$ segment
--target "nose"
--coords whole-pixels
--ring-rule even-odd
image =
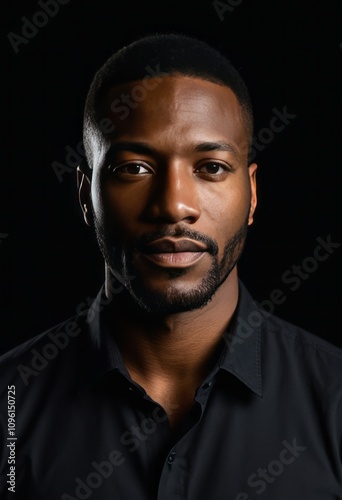
[[[198,195],[198,190],[195,177],[192,170],[186,162],[174,162],[164,166],[156,175],[152,188],[147,210],[147,215],[150,221],[157,223],[167,223],[169,224],[182,222],[186,222],[191,224],[197,221],[200,216],[200,211]]]

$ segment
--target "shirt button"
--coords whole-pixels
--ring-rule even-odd
[[[203,389],[208,389],[212,384],[211,380],[210,382],[208,382],[203,385]]]
[[[170,464],[172,464],[174,462],[176,454],[177,453],[173,452],[168,456],[167,462]]]

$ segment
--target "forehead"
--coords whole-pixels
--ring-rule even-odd
[[[175,148],[175,142],[180,145],[189,141],[228,140],[236,145],[240,149],[246,146],[248,136],[243,118],[241,107],[235,94],[229,87],[198,78],[179,75],[173,75],[146,79],[112,87],[108,92],[105,99],[105,114],[114,126],[113,140],[119,136],[134,137],[143,139],[152,138],[166,143],[171,142]]]

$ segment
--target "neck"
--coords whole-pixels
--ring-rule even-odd
[[[202,308],[197,310],[164,316],[159,316],[146,313],[136,307],[132,307],[132,302],[127,300],[126,293],[118,294],[112,309],[115,326],[115,337],[126,365],[133,379],[138,379],[145,382],[159,380],[171,381],[175,384],[187,381],[191,384],[200,383],[210,370],[217,357],[218,351],[222,345],[222,336],[229,324],[236,308],[238,297],[238,284],[236,266],[226,280],[218,289],[210,302]]]

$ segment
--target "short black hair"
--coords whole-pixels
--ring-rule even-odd
[[[238,71],[229,60],[217,50],[206,43],[195,38],[179,34],[157,34],[143,37],[114,53],[104,64],[95,75],[90,87],[86,101],[84,115],[84,145],[89,166],[92,167],[92,157],[91,138],[95,134],[101,137],[100,122],[105,116],[105,111],[103,107],[106,94],[112,86],[144,79],[148,74],[148,68],[152,68],[156,72],[163,74],[195,77],[229,87],[235,93],[241,108],[249,139],[249,149],[251,150],[253,131],[253,112],[249,93],[247,87]]]

